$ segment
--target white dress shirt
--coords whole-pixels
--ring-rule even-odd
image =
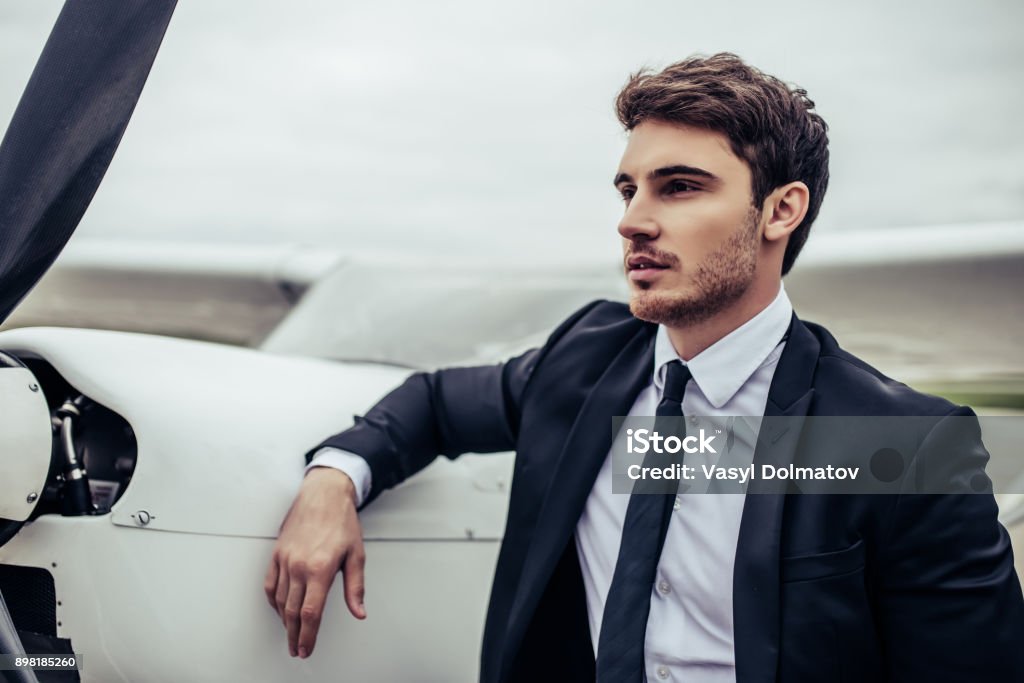
[[[696,494],[678,496],[657,569],[646,633],[645,662],[648,681],[681,681],[687,683],[735,682],[733,623],[733,573],[738,536],[745,494]],[[763,311],[685,363],[693,374],[682,401],[685,416],[762,416],[766,405],[770,384],[785,342],[780,341],[789,327],[793,308],[782,286],[776,297]],[[591,637],[596,653],[604,608],[616,564],[629,495],[612,493],[612,459],[609,453],[599,473],[576,528],[576,543],[586,594]],[[667,364],[678,358],[664,326],[659,327],[656,338],[651,382],[639,394],[628,415],[653,416],[662,396]]]
[[[698,494],[678,496],[657,570],[646,634],[645,658],[648,681],[735,682],[733,623],[733,568],[745,495],[741,494]],[[683,413],[692,416],[759,416],[764,414],[770,384],[785,342],[781,341],[790,323],[793,308],[781,284],[776,298],[761,312],[687,362],[692,375],[683,400]],[[629,495],[612,493],[612,459],[609,453],[588,497],[576,528],[575,540],[586,593],[590,631],[596,654],[604,607],[616,563]],[[637,396],[629,416],[653,416],[661,399],[667,364],[678,358],[664,326],[659,326],[656,337],[651,381]],[[372,483],[370,469],[363,458],[334,448],[320,449],[307,467],[332,466],[350,475],[357,488],[357,506],[367,497]]]

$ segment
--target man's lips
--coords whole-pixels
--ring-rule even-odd
[[[639,255],[635,255],[628,258],[626,263],[628,271],[651,269],[667,269],[669,266],[651,257]]]
[[[658,259],[649,256],[641,255],[634,255],[627,258],[626,263],[626,267],[628,278],[631,282],[650,282],[658,278],[665,271],[671,269],[671,266]]]

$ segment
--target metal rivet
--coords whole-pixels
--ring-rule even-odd
[[[35,492],[30,492],[26,498],[26,502],[30,503],[34,503],[38,498],[38,494]]]
[[[29,389],[34,392],[38,392],[39,390],[39,385],[35,383],[31,383],[30,385],[29,383]]]
[[[145,526],[149,524],[151,520],[151,516],[149,512],[144,510],[141,510],[131,516],[136,520],[137,524],[141,526]]]

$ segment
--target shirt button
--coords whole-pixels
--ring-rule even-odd
[[[666,581],[663,580],[658,583],[657,590],[663,595],[667,595],[671,592],[671,588],[670,584]]]
[[[667,679],[669,675],[669,672],[667,668],[661,665],[656,671],[658,677],[663,680]]]

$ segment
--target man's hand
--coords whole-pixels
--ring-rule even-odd
[[[358,619],[365,619],[364,596],[364,570],[365,556],[361,529],[355,505],[355,488],[350,478],[339,470],[327,467],[316,467],[309,471],[281,527],[264,583],[266,596],[286,626],[290,655],[305,658],[312,653],[328,592],[339,569],[343,570],[345,599],[350,612]]]

